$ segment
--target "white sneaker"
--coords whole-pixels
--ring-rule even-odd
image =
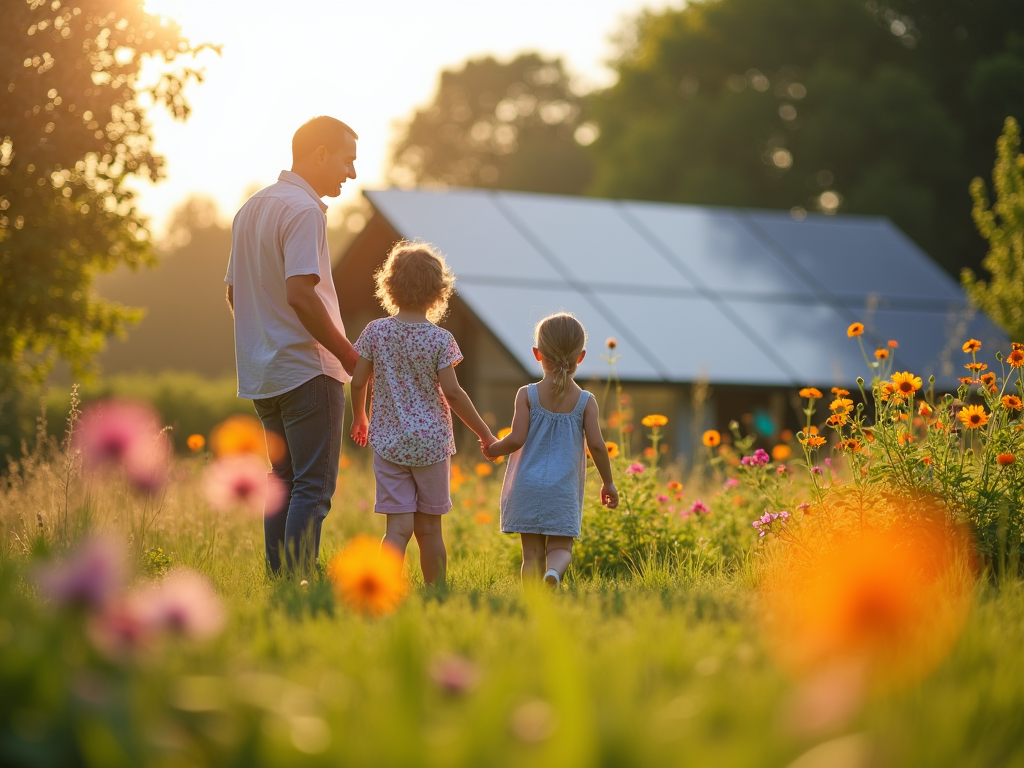
[[[549,569],[544,575],[544,582],[554,589],[560,586],[560,577],[558,573],[555,569]]]

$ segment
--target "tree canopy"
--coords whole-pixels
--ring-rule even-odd
[[[44,371],[58,355],[68,360],[77,372],[87,368],[109,334],[123,335],[126,326],[140,316],[138,311],[102,299],[92,288],[93,275],[121,264],[137,266],[153,259],[145,218],[138,211],[127,183],[132,177],[161,178],[161,158],[153,153],[151,132],[144,113],[148,105],[163,105],[180,119],[189,113],[182,89],[189,81],[201,79],[197,70],[175,64],[180,57],[197,52],[174,23],[145,13],[142,0],[11,0],[5,4],[0,34],[0,69],[7,79],[0,92],[0,361]],[[151,83],[140,80],[140,68],[145,60],[157,60],[159,72]]]
[[[987,151],[1006,114],[1024,118],[1024,3],[1014,0],[706,0],[677,9],[640,14],[614,65],[619,77],[615,85],[591,98],[590,109],[601,135],[591,147],[594,169],[592,194],[683,202],[879,214],[888,215],[952,272],[979,262],[983,247],[970,223],[967,185],[988,166]]]
[[[567,194],[581,194],[590,178],[590,162],[575,137],[584,121],[582,99],[574,93],[561,61],[525,53],[504,64],[490,57],[467,61],[461,69],[442,71],[438,89],[429,106],[416,111],[404,128],[393,149],[389,179],[394,183],[512,189]],[[587,127],[578,134],[585,143]]]

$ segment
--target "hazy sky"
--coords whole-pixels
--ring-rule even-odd
[[[360,134],[358,175],[331,204],[338,208],[364,188],[381,187],[393,123],[432,98],[440,70],[487,53],[503,59],[526,49],[561,57],[583,85],[604,85],[613,78],[604,63],[615,51],[610,39],[623,28],[623,22],[643,9],[680,4],[655,0],[319,0],[146,0],[147,10],[178,19],[190,41],[222,43],[221,57],[208,52],[199,58],[207,79],[186,92],[194,111],[186,123],[176,122],[160,109],[151,111],[157,150],[167,158],[167,178],[160,185],[140,185],[139,207],[152,217],[159,233],[169,211],[192,191],[213,196],[228,221],[250,188],[271,183],[290,162],[290,138],[296,127],[314,114],[329,114],[347,122]]]

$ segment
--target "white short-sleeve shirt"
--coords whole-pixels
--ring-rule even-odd
[[[286,279],[295,275],[316,275],[320,278],[315,290],[341,334],[345,333],[333,280],[326,231],[325,206],[310,185],[300,175],[284,170],[276,183],[254,194],[236,214],[232,227],[232,245],[225,282],[233,287],[235,345],[239,397],[253,399],[272,397],[288,391],[323,373],[344,383],[350,380],[340,361],[311,336],[287,301]]]

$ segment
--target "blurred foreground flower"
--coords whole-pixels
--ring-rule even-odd
[[[710,447],[717,447],[721,442],[721,434],[716,430],[708,430],[703,433],[702,440],[703,445]]]
[[[242,509],[255,516],[271,515],[280,510],[286,501],[286,488],[276,476],[267,473],[265,461],[252,454],[223,456],[204,469],[203,487],[208,503],[217,511],[227,512],[236,509]]]
[[[194,452],[198,452],[204,448],[206,442],[204,436],[200,434],[191,434],[187,440],[187,447]]]
[[[123,588],[124,572],[124,550],[116,540],[102,537],[96,537],[82,542],[64,562],[48,563],[38,568],[35,579],[42,593],[61,606],[72,606],[98,610],[107,604]]]
[[[648,414],[641,421],[642,425],[648,427],[658,427],[667,425],[668,421],[666,416],[658,414]]]
[[[86,408],[74,437],[74,447],[82,453],[84,467],[91,470],[110,469],[121,469],[132,484],[143,491],[156,492],[165,483],[170,455],[169,442],[161,427],[157,413],[147,404],[124,400],[106,400]]]
[[[478,462],[475,467],[475,473],[480,477],[485,477],[491,475],[493,472],[493,468],[490,463],[484,462]]]
[[[393,612],[403,600],[409,588],[404,573],[402,556],[388,545],[383,545],[368,536],[361,535],[354,538],[345,549],[332,560],[328,567],[328,576],[333,584],[337,597],[356,611],[373,616],[378,616]]]
[[[608,451],[609,458],[612,459],[616,458],[619,454],[619,449],[618,444],[612,441],[607,441],[605,444]]]
[[[230,417],[215,427],[210,435],[210,447],[215,456],[243,454],[267,455],[272,463],[282,458],[285,452],[285,444],[282,437],[272,432],[265,432],[262,423],[254,417],[239,414]]]
[[[221,601],[209,581],[199,573],[183,568],[174,569],[163,581],[146,588],[140,595],[143,613],[150,627],[193,639],[202,640],[218,635],[225,623],[225,614]]]
[[[435,658],[430,666],[429,673],[434,682],[444,691],[451,694],[460,694],[469,692],[479,683],[480,671],[475,663],[463,656],[452,654],[445,654]]]

